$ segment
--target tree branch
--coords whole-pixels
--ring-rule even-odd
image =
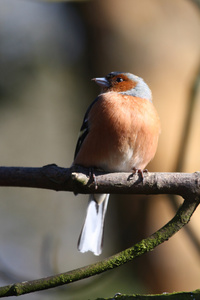
[[[199,203],[200,197],[193,196],[192,198],[185,200],[180,208],[172,220],[164,226],[149,237],[143,240],[131,247],[121,252],[99,262],[80,268],[76,269],[72,271],[40,279],[27,282],[23,282],[15,284],[8,285],[0,288],[0,297],[11,296],[18,296],[24,294],[56,287],[74,282],[83,279],[102,273],[108,270],[113,269],[122,265],[142,255],[143,254],[152,250],[157,246],[166,241],[173,235],[181,229],[184,225],[188,223],[192,215]]]
[[[184,197],[191,194],[200,194],[200,172],[190,173],[144,173],[144,178],[142,178],[140,174],[122,173],[107,173],[94,169],[92,172],[96,177],[96,184],[93,179],[93,176],[89,175],[91,171],[85,168],[79,166],[75,166],[71,168],[61,168],[54,164],[51,164],[40,168],[20,167],[0,167],[0,186],[27,187],[49,189],[59,191],[72,191],[76,194],[77,193],[89,194],[92,193],[104,193],[127,194],[173,194],[180,195]]]
[[[96,183],[92,180],[93,176],[89,176],[88,170],[78,166],[67,169],[58,167],[55,165],[49,165],[41,168],[0,167],[0,186],[15,186],[51,189],[59,191],[73,191],[76,193],[101,193],[158,194],[174,194],[181,195],[184,199],[183,203],[172,220],[149,237],[143,240],[131,247],[121,252],[99,262],[68,272],[36,280],[8,285],[0,288],[0,297],[21,295],[33,292],[52,288],[67,284],[99,274],[111,269],[118,267],[152,250],[165,241],[166,241],[188,223],[200,201],[200,172],[190,173],[149,173],[145,174],[143,179],[140,174],[133,175],[129,173],[112,173],[108,174],[95,170]]]

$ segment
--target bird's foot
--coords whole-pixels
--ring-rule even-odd
[[[144,177],[144,173],[148,173],[148,170],[146,169],[142,170],[142,169],[133,168],[132,171],[133,175],[136,175],[134,174],[138,175],[137,174],[140,175],[143,180]]]
[[[149,170],[145,169],[144,170],[133,167],[132,172],[132,173],[129,177],[128,179],[130,180],[133,175],[137,175],[141,177],[142,181],[144,177],[144,173],[148,173],[148,171]]]
[[[91,182],[94,182],[95,190],[97,190],[98,186],[96,176],[94,173],[94,169],[92,168],[90,168],[89,171],[89,175]]]

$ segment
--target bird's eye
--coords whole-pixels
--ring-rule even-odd
[[[123,81],[123,78],[119,77],[117,77],[116,80],[118,83]]]

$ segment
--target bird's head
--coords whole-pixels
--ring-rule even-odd
[[[91,79],[93,80],[101,87],[101,91],[102,93],[111,92],[115,92],[136,97],[144,98],[150,101],[152,101],[152,94],[150,89],[147,84],[143,81],[143,79],[137,76],[130,73],[116,72],[112,72],[105,76],[106,77],[95,78]]]

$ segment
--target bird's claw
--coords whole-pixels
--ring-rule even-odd
[[[90,168],[89,171],[89,175],[91,182],[94,182],[95,190],[97,190],[98,186],[96,176],[95,176],[93,168]]]
[[[142,170],[142,169],[133,168],[132,170],[133,174],[136,174],[137,176],[137,174],[141,176],[142,180],[144,177],[144,173],[148,173],[148,170],[146,169]]]
[[[134,167],[132,170],[132,174],[130,175],[128,179],[130,180],[133,175],[137,175],[141,177],[142,181],[144,177],[144,173],[148,173],[148,170],[147,169],[141,170],[143,169],[138,169]]]

